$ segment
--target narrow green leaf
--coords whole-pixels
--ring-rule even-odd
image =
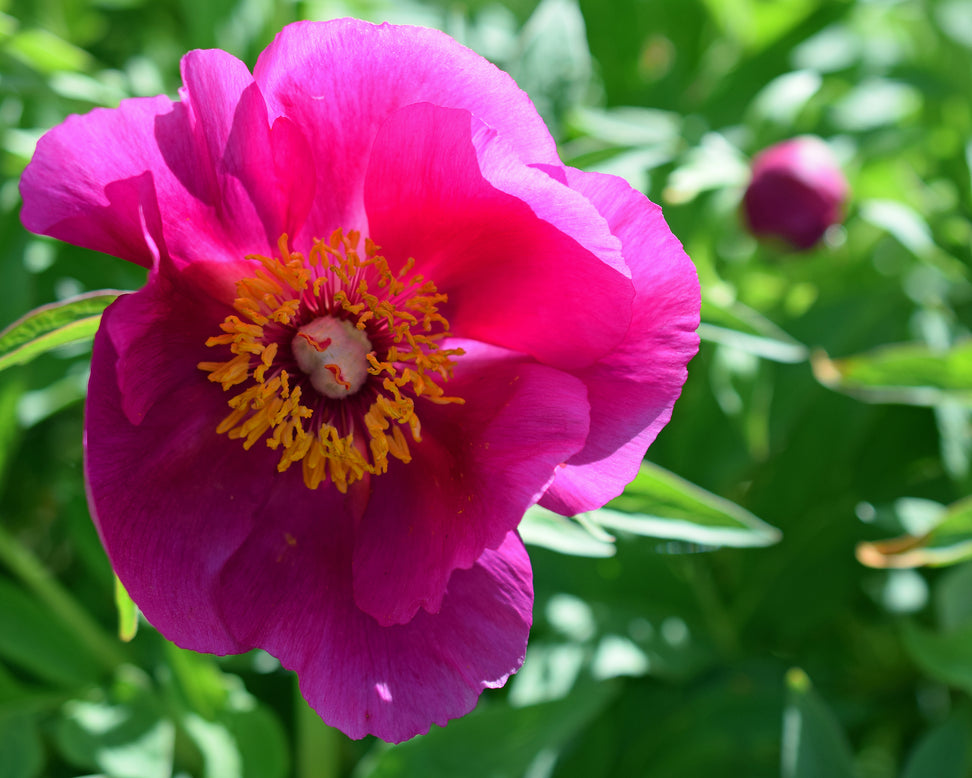
[[[655,109],[636,107],[620,107],[607,110],[581,106],[575,106],[568,117],[568,123],[574,133],[595,138],[616,147],[635,147],[662,146],[675,148],[680,139],[682,118],[676,113]]]
[[[125,642],[129,642],[136,636],[138,624],[138,609],[128,594],[121,582],[116,575],[115,580],[115,599],[119,620],[119,638]]]
[[[59,582],[41,562],[24,546],[6,532],[0,523],[0,560],[32,593],[34,603],[42,603],[44,607],[43,621],[54,629],[61,625],[73,636],[68,643],[76,648],[83,646],[83,651],[73,651],[74,657],[84,654],[98,659],[103,669],[113,669],[126,660],[125,652],[119,650],[119,642],[103,631],[98,623]],[[30,600],[22,591],[13,587],[0,586],[0,592],[9,587],[13,601]],[[13,614],[7,613],[0,605],[0,622],[6,617],[13,618]],[[7,637],[0,623],[0,644]],[[12,639],[16,640],[19,636],[15,634]]]
[[[89,69],[94,61],[89,53],[47,30],[36,28],[19,31],[7,42],[6,47],[10,53],[41,73],[49,74],[61,71],[80,71]]]
[[[19,364],[24,364],[54,348],[70,343],[91,339],[97,330],[102,312],[123,292],[115,290],[101,290],[80,295],[61,302],[42,306],[32,311],[0,332],[0,370]]]
[[[923,566],[945,566],[972,559],[972,496],[951,504],[928,531],[920,535],[906,535],[888,540],[860,543],[857,549],[858,561],[868,566],[878,568],[907,568]]]
[[[621,496],[610,502],[606,508],[587,514],[591,521],[609,530],[619,530],[639,535],[719,546],[749,547],[771,545],[781,538],[780,532],[741,507],[688,482],[663,468],[646,462],[642,466],[637,476]]]
[[[781,755],[781,778],[854,778],[855,773],[852,754],[845,735],[834,715],[814,691],[810,680],[802,670],[795,668],[786,673],[787,703],[784,713]]]
[[[702,322],[698,331],[702,340],[729,346],[772,361],[783,363],[798,363],[809,359],[809,350],[768,319],[749,307],[737,302],[723,304],[711,298],[702,300]]]
[[[948,399],[972,406],[972,339],[967,339],[944,351],[937,351],[924,344],[918,343],[893,344],[847,358],[832,360],[821,352],[815,353],[812,362],[814,373],[819,382],[832,389],[847,393],[867,402],[934,406]]]
[[[590,522],[582,523],[569,519],[535,505],[527,511],[519,526],[520,534],[525,544],[542,547],[567,555],[598,558],[614,556],[615,548],[609,536],[602,531],[592,533],[589,526]]]
[[[918,212],[904,203],[890,200],[871,199],[860,204],[860,214],[863,219],[893,235],[901,244],[918,256],[926,256],[935,249],[930,229],[924,217]]]
[[[102,672],[97,660],[81,645],[74,634],[66,628],[37,601],[6,581],[0,580],[0,656],[46,681],[69,688],[86,684],[98,679]]]

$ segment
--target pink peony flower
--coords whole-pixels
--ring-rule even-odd
[[[848,189],[846,179],[828,146],[816,136],[801,136],[767,148],[753,159],[752,177],[744,196],[744,209],[750,230],[755,236],[779,239],[797,250],[809,249],[819,242],[828,228],[841,222]]]
[[[522,661],[531,620],[532,572],[516,528],[526,508],[538,502],[567,514],[598,507],[621,491],[671,412],[697,345],[699,294],[696,272],[654,205],[618,178],[566,168],[533,105],[508,76],[438,31],[343,21],[288,25],[260,57],[253,72],[224,51],[193,51],[183,59],[180,101],[159,96],[71,117],[43,137],[21,183],[26,228],[149,267],[147,285],[107,309],[94,344],[86,417],[86,473],[91,510],[113,567],[148,620],[179,646],[222,655],[262,647],[298,674],[303,695],[325,720],[355,738],[371,733],[398,742],[471,710],[483,688],[501,686]]]

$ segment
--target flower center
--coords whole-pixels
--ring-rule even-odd
[[[367,380],[370,365],[366,357],[373,350],[366,334],[346,320],[324,315],[299,328],[291,343],[292,352],[300,369],[310,378],[311,383],[316,390],[329,398],[340,399],[357,392]]]
[[[462,398],[445,396],[441,384],[452,377],[453,361],[463,350],[441,348],[441,341],[449,335],[447,322],[437,307],[448,299],[431,282],[412,274],[412,259],[396,275],[373,243],[366,238],[364,257],[358,255],[359,234],[337,230],[327,242],[317,240],[306,258],[288,249],[286,234],[279,241],[280,258],[247,257],[257,265],[254,276],[238,281],[234,311],[220,325],[223,334],[209,338],[205,345],[230,352],[224,361],[200,362],[198,367],[226,391],[238,386],[243,390],[228,399],[231,411],[217,427],[217,433],[241,440],[248,451],[261,438],[273,450],[280,450],[279,472],[301,461],[305,485],[313,489],[328,480],[344,493],[353,482],[387,471],[389,456],[406,463],[411,460],[408,437],[415,443],[421,442],[421,425],[415,409],[417,400],[435,404],[462,403]]]

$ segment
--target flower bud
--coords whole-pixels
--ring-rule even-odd
[[[816,136],[801,136],[772,146],[757,154],[752,163],[752,177],[744,196],[743,205],[749,230],[758,238],[776,238],[794,250],[808,250],[821,239],[828,228],[841,221],[848,190],[847,182],[829,147]]]

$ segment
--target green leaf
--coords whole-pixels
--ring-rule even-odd
[[[172,775],[175,738],[175,725],[163,715],[159,703],[151,694],[149,680],[130,666],[113,687],[110,701],[73,700],[66,703],[55,734],[59,750],[69,762],[86,769],[97,769],[110,778],[168,778]]]
[[[645,462],[636,477],[621,496],[610,502],[606,508],[587,514],[590,521],[609,530],[618,530],[640,535],[717,546],[745,547],[771,545],[782,537],[779,531],[736,504],[710,493],[655,465]]]
[[[890,200],[875,200],[864,201],[860,207],[861,217],[872,224],[891,233],[899,242],[917,256],[926,256],[934,250],[934,244],[928,224],[922,215],[904,203]]]
[[[24,364],[54,348],[70,343],[91,339],[99,326],[101,314],[122,292],[114,290],[101,290],[80,295],[61,302],[42,306],[32,311],[0,332],[0,370],[19,364]]]
[[[0,717],[0,775],[4,778],[33,778],[39,775],[44,761],[43,746],[35,718],[29,715],[9,715]]]
[[[227,709],[219,714],[218,719],[227,729],[235,740],[242,760],[243,769],[241,778],[284,778],[289,772],[289,748],[286,734],[280,721],[268,708],[255,703],[245,709]]]
[[[905,622],[903,634],[904,645],[915,662],[923,671],[933,678],[951,686],[962,689],[968,693],[972,693],[972,623],[946,632],[934,632]]]
[[[958,501],[949,506],[928,531],[920,535],[907,535],[883,541],[861,542],[857,548],[857,557],[862,564],[877,568],[906,568],[922,566],[945,566],[972,559],[972,497]]]
[[[682,122],[680,115],[671,112],[639,107],[620,107],[606,110],[576,105],[567,120],[574,133],[595,138],[613,146],[625,148],[659,146],[674,149],[679,141]]]
[[[809,356],[808,349],[758,312],[738,302],[722,304],[710,296],[702,301],[701,316],[703,321],[697,332],[702,340],[729,346],[772,361],[783,363],[797,363],[805,361]]]
[[[742,153],[724,136],[715,132],[709,132],[703,137],[698,145],[687,152],[681,165],[674,170],[669,177],[663,197],[668,203],[681,204],[692,202],[701,192],[728,187],[744,186],[749,177],[750,173],[747,161]]]
[[[447,729],[435,728],[427,735],[388,749],[379,747],[370,765],[362,764],[358,774],[362,778],[392,778],[398,776],[444,776],[461,775],[467,778],[491,778],[495,776],[550,775],[535,768],[542,758],[549,769],[556,760],[558,753],[600,712],[618,689],[611,683],[580,683],[571,694],[562,700],[519,708],[496,702],[491,705],[482,700],[477,710],[464,718],[452,721]],[[502,747],[484,747],[484,744],[502,744]]]
[[[24,30],[15,34],[6,45],[8,51],[39,72],[49,74],[61,71],[79,71],[89,69],[93,63],[93,59],[88,52],[75,46],[47,30],[37,28]]]
[[[182,725],[199,749],[203,758],[205,778],[239,778],[242,773],[243,761],[237,744],[225,727],[218,723],[208,721],[195,714],[189,713],[182,718]]]
[[[962,627],[972,623],[972,599],[969,595],[972,590],[972,562],[967,562],[943,573],[935,584],[934,599],[937,621],[940,628],[947,631]]]
[[[969,733],[972,728],[972,720],[966,711],[959,711],[944,722],[925,733],[911,752],[906,762],[901,778],[927,778],[931,776],[938,778],[967,778],[972,767],[972,744]]]
[[[884,346],[855,356],[833,360],[822,352],[815,353],[812,362],[814,373],[819,382],[832,389],[843,392],[868,402],[933,406],[950,399],[972,406],[972,339],[967,339],[944,351],[935,350],[921,343],[907,343]]]
[[[845,735],[834,715],[814,691],[810,680],[802,670],[795,668],[789,671],[786,678],[787,701],[784,713],[781,755],[781,778],[854,778],[855,773],[852,754]]]
[[[115,575],[115,599],[119,622],[119,638],[125,642],[129,642],[136,636],[138,624],[138,610],[119,579]]]
[[[212,721],[220,710],[226,706],[229,692],[227,681],[228,677],[218,667],[213,656],[180,648],[174,644],[166,642],[166,656],[172,672],[173,689],[185,708],[201,715],[204,719]]]
[[[25,594],[22,590],[0,579],[0,655],[48,682],[68,687],[83,685],[95,680],[101,675],[99,664],[81,645],[75,636],[34,599]]]
[[[759,118],[766,119],[788,127],[793,125],[798,114],[819,91],[823,83],[820,74],[814,70],[805,69],[786,73],[777,77],[767,84],[754,99],[751,105],[754,115]]]
[[[538,506],[534,506],[527,510],[518,528],[522,539],[526,544],[546,548],[566,555],[597,558],[614,556],[615,550],[611,537],[603,532],[592,532],[589,526],[567,518]]]

